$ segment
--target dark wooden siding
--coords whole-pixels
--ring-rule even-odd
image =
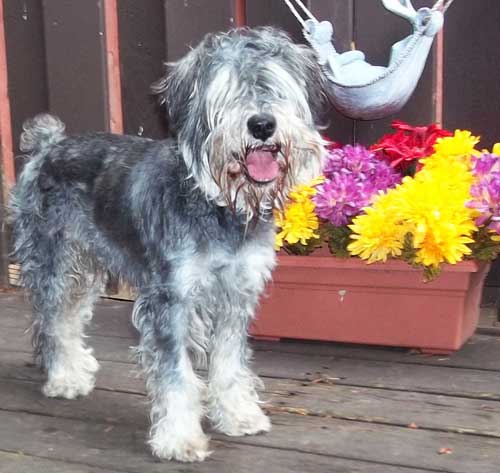
[[[43,110],[59,113],[68,124],[69,130],[107,129],[105,54],[103,40],[102,1],[80,2],[76,0],[61,0],[27,1],[4,0],[13,132],[16,144],[24,118]],[[163,62],[176,60],[209,31],[223,30],[235,26],[235,0],[194,1],[174,0],[149,0],[142,2],[119,0],[118,5],[124,132],[162,138],[167,132],[163,114],[149,92],[149,85],[164,72]],[[500,18],[500,4],[494,0],[483,0],[464,7],[456,1],[447,13],[445,33],[444,96],[444,124],[451,128],[472,128],[484,137],[484,144],[489,145],[494,141],[497,130],[495,114],[500,104],[500,94],[496,94],[496,81],[488,80],[500,71],[500,61],[494,53],[494,45],[499,34],[496,26]],[[392,44],[411,31],[407,22],[387,12],[379,1],[353,0],[310,0],[309,5],[318,18],[332,20],[335,30],[336,46],[341,52],[355,47],[365,52],[368,62],[379,65],[387,64]],[[428,123],[436,117],[435,86],[436,74],[435,50],[431,55],[415,94],[397,117],[418,124]],[[300,26],[282,1],[252,0],[247,2],[246,13],[249,26],[271,25],[283,28],[298,41],[303,41]],[[330,123],[328,134],[342,143],[357,141],[367,144],[386,132],[392,118],[368,122],[355,122],[330,109],[326,120]],[[414,0],[415,7],[432,5],[435,0]],[[479,22],[482,26],[480,35],[473,32]],[[486,78],[482,81],[476,79],[482,75]]]
[[[105,63],[103,17],[102,1],[84,2],[76,0],[43,0],[43,7],[47,69],[49,110],[61,117],[70,133],[97,130],[109,130],[108,123]]]
[[[4,6],[9,90],[14,151],[18,155],[17,145],[24,120],[44,110],[59,114],[67,124],[70,132],[110,129],[108,86],[111,82],[108,76],[103,7],[109,0],[1,0]],[[496,48],[500,35],[500,3],[496,0],[482,0],[478,2],[455,2],[447,13],[444,35],[443,110],[436,100],[440,71],[437,65],[438,50],[434,47],[414,96],[397,116],[382,120],[365,122],[351,120],[330,109],[326,118],[330,125],[325,134],[342,143],[358,141],[367,145],[387,131],[391,120],[396,117],[417,124],[426,124],[442,114],[445,126],[451,129],[469,128],[483,137],[482,144],[489,147],[500,135],[496,117],[500,102],[496,78],[500,72],[500,61]],[[177,60],[209,31],[225,30],[236,25],[237,7],[245,4],[244,0],[117,0],[122,107],[125,132],[157,138],[165,137],[168,131],[164,112],[149,91],[150,84],[164,73],[163,62]],[[308,4],[317,18],[330,20],[334,24],[336,47],[341,53],[354,47],[365,52],[368,61],[377,65],[387,65],[391,45],[410,32],[409,25],[403,20],[385,11],[380,1],[372,0],[308,0]],[[283,28],[297,41],[304,42],[300,26],[281,0],[247,0],[245,12],[249,26],[271,25]],[[500,262],[494,266],[489,282],[500,286]],[[416,7],[433,5],[434,0],[413,0]],[[16,159],[16,172],[20,171],[22,160]]]
[[[18,138],[22,130],[22,124],[25,119],[48,109],[45,44],[43,22],[42,6],[40,0],[4,0],[4,7],[9,91],[15,154],[19,155]],[[19,172],[23,160],[15,159],[16,171]]]
[[[165,14],[167,53],[168,61],[174,61],[178,59],[187,52],[188,48],[195,45],[202,39],[205,34],[209,32],[226,30],[235,27],[235,0],[212,0],[208,2],[205,0],[192,0],[188,1],[180,0],[165,0]]]
[[[496,141],[500,141],[499,113],[500,109],[500,55],[498,47],[500,40],[500,2],[496,0],[481,0],[473,2],[455,2],[448,12],[445,28],[444,97],[444,117],[446,126],[452,129],[467,128],[482,136],[481,145],[489,147]]]
[[[481,137],[481,146],[489,148],[496,142],[500,141],[500,121],[498,117],[500,109],[500,89],[498,77],[500,76],[500,57],[498,46],[500,39],[500,3],[496,0],[482,0],[474,2],[467,2],[467,6],[454,3],[453,7],[449,9],[445,26],[444,61],[444,125],[450,129],[469,129]],[[498,259],[493,265],[486,282],[487,286],[500,288],[500,263]],[[500,297],[500,289],[497,289],[492,297],[498,301]]]
[[[142,2],[135,0],[119,0],[118,7],[121,71],[122,98],[124,126],[124,132],[130,134],[139,134],[155,138],[162,138],[167,134],[167,128],[164,113],[159,109],[156,99],[150,92],[150,85],[164,74],[164,63],[167,59],[166,52],[164,12],[163,0],[149,0]]]

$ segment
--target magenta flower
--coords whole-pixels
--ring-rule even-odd
[[[319,217],[337,226],[347,225],[362,209],[370,204],[378,192],[387,190],[401,181],[401,176],[387,163],[376,158],[374,154],[364,147],[359,145],[352,146],[348,145],[340,149],[334,149],[329,152],[324,170],[326,181],[317,187],[317,192],[313,199],[316,205],[316,212]]]
[[[474,175],[479,179],[483,179],[493,172],[500,172],[500,162],[499,157],[493,154],[484,154],[478,157],[473,155],[472,159],[472,166]]]
[[[466,203],[467,207],[477,209],[481,214],[476,220],[476,226],[488,225],[486,226],[500,235],[500,157],[490,154],[484,154],[480,156],[472,158],[472,170],[477,180],[471,187],[471,192],[472,200]]]
[[[402,176],[391,167],[388,163],[379,161],[375,167],[369,172],[367,177],[368,181],[372,185],[374,194],[380,191],[384,191],[395,186],[401,182]]]
[[[342,226],[347,224],[350,219],[359,213],[359,209],[364,206],[367,200],[363,192],[362,185],[352,174],[344,173],[335,173],[331,178],[318,186],[316,194],[313,198],[316,205],[315,211],[319,217],[330,222],[336,226]]]
[[[364,147],[360,145],[350,146],[352,145],[347,145],[342,148],[332,150],[328,155],[326,165],[324,169],[324,173],[325,177],[330,178],[335,173],[344,170],[350,171],[355,173],[364,174],[368,173],[373,168],[374,158],[374,154]]]

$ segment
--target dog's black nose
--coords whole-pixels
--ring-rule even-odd
[[[276,120],[274,116],[268,113],[261,113],[251,116],[248,120],[247,125],[250,132],[255,138],[264,141],[273,135],[276,129]]]

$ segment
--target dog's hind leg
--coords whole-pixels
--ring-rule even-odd
[[[43,336],[45,344],[50,339],[44,358],[52,358],[47,368],[48,379],[43,388],[44,394],[49,397],[63,397],[69,399],[87,395],[93,390],[95,383],[95,374],[100,366],[93,355],[93,350],[85,344],[84,326],[92,319],[94,301],[98,298],[99,291],[95,289],[101,285],[92,285],[71,291],[69,295],[62,305],[62,311],[54,311],[48,326],[43,327],[39,326],[37,336],[39,340]]]
[[[203,461],[209,454],[207,436],[203,433],[201,422],[203,411],[202,402],[205,386],[195,373],[188,352],[189,322],[189,304],[184,300],[180,300],[167,289],[156,289],[148,294],[141,294],[135,303],[133,321],[141,336],[141,341],[137,351],[147,378],[146,386],[152,402],[151,419],[152,423],[149,443],[154,454],[161,458],[186,462]]]
[[[35,357],[47,374],[47,380],[42,390],[47,397],[60,397],[71,399],[89,394],[93,389],[95,382],[95,374],[99,366],[92,353],[92,349],[87,346],[84,339],[84,327],[92,318],[93,306],[102,286],[102,279],[88,270],[80,255],[63,243],[58,246],[52,241],[52,250],[45,256],[37,254],[37,269],[30,272],[30,265],[28,264],[25,272],[27,284],[30,289],[33,306],[33,341]]]

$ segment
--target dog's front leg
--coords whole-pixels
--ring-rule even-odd
[[[203,413],[202,398],[205,387],[194,371],[187,350],[188,322],[187,305],[181,301],[173,299],[171,294],[161,292],[153,295],[143,295],[138,298],[134,311],[134,323],[141,334],[141,342],[138,349],[143,367],[147,377],[147,389],[152,401],[151,419],[152,423],[149,443],[154,454],[161,458],[188,462],[204,460],[210,453],[208,449],[208,437],[204,434],[200,423]]]
[[[234,306],[229,313],[220,316],[215,324],[213,342],[210,357],[208,396],[210,418],[215,429],[227,435],[236,436],[250,435],[269,431],[271,427],[270,420],[263,412],[260,406],[256,388],[261,382],[249,367],[251,351],[247,343],[247,327],[249,319],[253,314],[256,297],[245,300],[240,296],[230,303]]]

